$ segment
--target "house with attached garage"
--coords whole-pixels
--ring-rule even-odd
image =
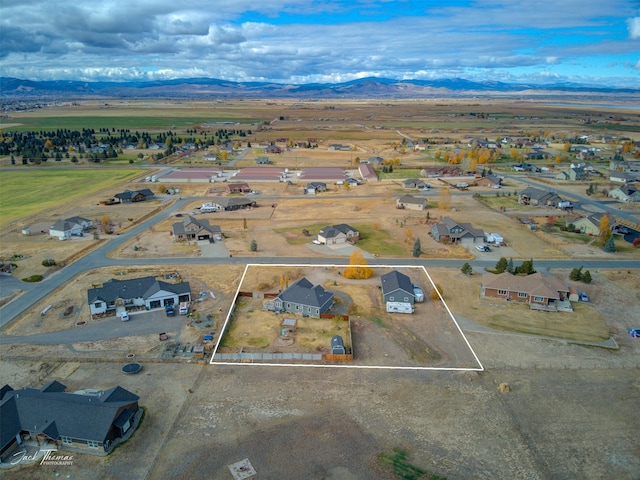
[[[462,222],[457,222],[449,217],[445,217],[440,224],[438,223],[432,226],[431,233],[432,237],[438,242],[452,243],[469,242],[474,243],[477,241],[484,241],[484,230],[474,228],[470,223]]]
[[[538,272],[531,275],[521,276],[506,272],[499,274],[483,274],[480,297],[487,299],[498,299],[523,303],[528,303],[532,309],[548,311],[572,311],[569,300],[570,288],[556,278]]]
[[[304,193],[314,195],[314,194],[327,191],[327,187],[326,183],[322,182],[309,182],[305,188]]]
[[[154,193],[149,189],[144,189],[135,191],[126,190],[115,195],[115,198],[119,199],[120,203],[132,203],[152,200],[154,197]]]
[[[520,192],[518,201],[520,205],[541,206],[548,206],[557,207],[560,203],[566,201],[553,192],[546,191],[532,187],[528,187]]]
[[[396,200],[396,208],[401,209],[405,209],[418,210],[422,211],[427,209],[427,200],[424,198],[420,198],[407,194],[408,195],[403,195]]]
[[[403,188],[408,189],[422,189],[427,185],[423,181],[417,178],[409,178],[411,179],[406,179],[402,182]]]
[[[640,202],[640,191],[637,187],[632,185],[627,186],[619,187],[609,191],[608,196],[612,198],[616,199],[622,202]]]
[[[502,178],[492,174],[488,174],[480,177],[475,180],[476,185],[480,186],[489,187],[500,187],[502,184]]]
[[[394,270],[381,276],[381,286],[383,298],[386,303],[392,302],[395,303],[408,303],[413,305],[415,302],[415,298],[413,286],[411,280],[408,276],[401,273],[395,270]]]
[[[600,228],[600,224],[604,216],[607,216],[609,220],[609,224],[611,227],[615,224],[615,220],[612,216],[599,213],[595,213],[575,220],[570,221],[574,226],[575,231],[579,231],[581,233],[593,236],[599,236],[601,233]]]
[[[350,243],[355,244],[359,239],[359,231],[347,224],[336,224],[338,225],[329,226],[321,229],[317,236],[317,241],[322,244],[327,245]]]
[[[6,384],[0,391],[0,463],[10,464],[23,456],[26,445],[37,445],[41,449],[86,453],[104,456],[108,454],[120,443],[130,438],[139,423],[143,413],[138,404],[139,396],[119,386],[113,387],[105,391],[93,390],[85,390],[73,393],[66,392],[66,386],[54,380],[40,388],[24,388],[17,390]]]
[[[254,207],[258,206],[257,205],[256,201],[249,198],[243,197],[217,197],[210,202],[215,209],[219,211],[232,211]]]
[[[213,244],[214,240],[221,241],[222,239],[221,227],[210,225],[208,220],[205,219],[199,220],[191,216],[185,216],[182,222],[175,222],[172,227],[172,233],[174,241],[207,240]]]
[[[191,302],[191,291],[189,282],[171,283],[158,280],[153,276],[127,280],[112,279],[106,282],[100,287],[88,289],[87,299],[91,314],[115,314],[118,307],[122,307],[126,310],[150,310],[163,308],[169,305],[177,305],[182,302]]]
[[[276,312],[296,313],[307,316],[317,318],[332,307],[334,299],[334,293],[325,290],[321,285],[314,285],[303,277],[281,293],[274,299],[273,306]]]
[[[49,236],[63,240],[69,239],[73,236],[83,236],[85,232],[93,227],[93,223],[91,220],[78,216],[74,216],[58,222],[52,225],[49,230]]]

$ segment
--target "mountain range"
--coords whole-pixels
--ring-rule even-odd
[[[628,96],[640,95],[640,89],[595,86],[573,83],[560,83],[543,85],[533,84],[505,83],[495,81],[475,82],[459,78],[432,80],[398,80],[374,77],[365,78],[342,83],[324,83],[292,84],[268,82],[237,82],[208,78],[189,78],[157,81],[91,82],[66,80],[46,81],[34,81],[0,76],[0,98],[24,98],[53,97],[65,98],[98,97],[142,98],[149,97],[184,98],[292,98],[311,99],[334,98],[410,98],[477,95],[482,96],[498,95],[513,96],[582,96],[586,95],[599,96],[621,95]]]

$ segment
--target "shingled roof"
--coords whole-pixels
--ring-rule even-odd
[[[325,290],[322,286],[318,285],[314,286],[310,281],[303,277],[281,293],[277,298],[285,302],[300,304],[313,307],[321,307],[327,303],[334,295],[333,293]]]
[[[99,301],[109,303],[114,301],[119,298],[125,299],[140,298],[146,299],[161,290],[171,292],[177,295],[185,294],[190,292],[190,285],[187,281],[175,284],[160,281],[151,276],[142,278],[120,281],[122,280],[112,279],[104,283],[102,287],[89,289],[87,293],[89,304]]]

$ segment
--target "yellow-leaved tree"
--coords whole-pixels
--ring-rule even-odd
[[[375,273],[373,269],[366,266],[367,263],[361,250],[356,248],[351,255],[350,258],[349,266],[345,268],[342,274],[345,278],[352,279],[367,279],[372,277]]]
[[[612,235],[609,218],[607,215],[603,215],[600,221],[599,227],[600,233],[600,245],[603,247]]]

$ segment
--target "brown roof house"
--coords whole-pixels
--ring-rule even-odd
[[[407,194],[408,195],[403,195],[396,200],[396,208],[403,209],[419,210],[421,211],[427,209],[427,200],[424,198],[420,198]]]
[[[532,309],[548,311],[573,311],[569,300],[570,288],[555,277],[544,275],[539,272],[526,276],[514,275],[507,272],[499,274],[483,274],[480,296],[484,298],[500,299],[529,304]]]
[[[460,222],[455,221],[449,217],[445,217],[442,222],[434,225],[431,230],[432,237],[439,242],[457,243],[461,241],[470,241],[474,243],[477,241],[484,241],[484,230],[474,228],[470,223]]]

